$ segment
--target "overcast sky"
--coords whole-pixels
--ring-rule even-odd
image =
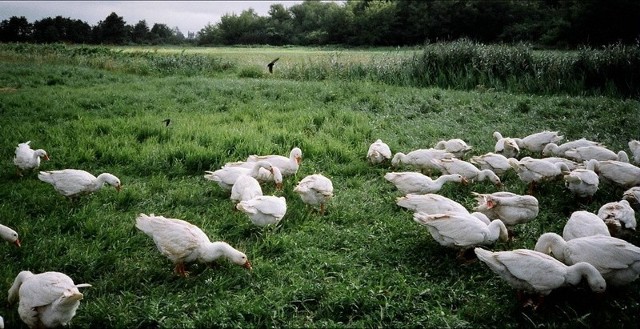
[[[113,12],[122,17],[128,25],[134,25],[141,20],[146,20],[149,29],[156,23],[165,24],[171,28],[178,27],[185,36],[190,32],[198,32],[208,24],[217,24],[223,15],[232,13],[239,14],[244,10],[253,8],[259,16],[267,16],[271,4],[280,3],[287,8],[303,1],[0,1],[0,22],[13,16],[24,16],[31,23],[44,18],[60,16],[73,19],[78,19],[94,26]]]

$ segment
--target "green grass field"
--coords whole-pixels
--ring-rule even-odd
[[[585,285],[554,291],[538,311],[520,308],[514,291],[481,263],[459,264],[454,250],[439,246],[424,228],[413,221],[411,213],[395,205],[399,192],[382,177],[391,167],[369,165],[364,158],[370,143],[381,137],[395,153],[431,147],[440,139],[461,138],[474,147],[472,156],[493,151],[493,131],[517,138],[543,130],[559,131],[568,140],[583,138],[600,141],[615,151],[628,150],[627,141],[640,138],[640,105],[637,100],[600,97],[544,96],[479,90],[467,91],[393,86],[374,82],[333,79],[298,81],[268,74],[262,64],[280,55],[279,69],[293,62],[310,64],[330,58],[367,61],[392,54],[394,50],[370,51],[224,48],[204,50],[228,62],[232,69],[215,74],[138,74],[112,69],[57,61],[22,59],[17,56],[0,55],[0,223],[14,228],[21,235],[22,249],[1,243],[0,289],[7,290],[20,270],[65,272],[77,283],[90,283],[71,328],[339,327],[637,327],[640,311],[640,282],[618,289],[609,289],[603,298],[594,296]],[[263,193],[285,196],[289,209],[279,226],[262,229],[252,225],[245,215],[232,209],[228,193],[203,178],[204,170],[215,170],[227,162],[243,160],[250,154],[287,154],[295,145],[303,150],[303,161],[296,177],[286,177],[282,192],[264,184]],[[212,240],[223,240],[246,253],[255,268],[251,272],[223,260],[216,269],[192,263],[188,279],[175,276],[171,262],[158,252],[152,240],[133,226],[139,212],[183,219],[201,227]],[[576,200],[559,180],[542,185],[536,194],[541,210],[535,221],[517,227],[517,240],[492,246],[492,251],[533,247],[538,236],[546,232],[560,233],[569,215],[578,209],[596,212],[603,203],[621,200],[623,189],[603,183],[591,204]],[[32,147],[45,149],[52,159],[41,164],[40,170],[72,168],[117,175],[124,185],[120,193],[109,187],[73,203],[36,178],[36,172],[18,178],[12,160],[16,144],[29,140]],[[299,179],[318,172],[332,179],[336,196],[322,217],[304,205],[293,190]],[[472,208],[474,204],[472,192],[488,193],[498,191],[489,182],[447,186],[439,193]],[[22,328],[16,305],[1,304],[0,308],[7,328]],[[513,172],[504,178],[505,190],[524,195],[526,187]],[[629,237],[630,243],[640,244],[638,234]],[[167,117],[173,121],[168,128],[161,122]],[[251,79],[242,70],[254,70]],[[183,49],[157,49],[173,53]]]

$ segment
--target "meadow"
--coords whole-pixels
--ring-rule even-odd
[[[20,270],[65,272],[77,283],[91,283],[70,328],[361,327],[635,327],[640,318],[640,282],[608,291],[604,297],[595,297],[585,285],[555,290],[537,311],[520,307],[515,291],[480,262],[461,264],[456,258],[457,251],[442,247],[394,201],[401,194],[383,178],[390,165],[371,166],[364,158],[370,144],[380,137],[395,153],[431,147],[440,139],[461,138],[474,147],[471,156],[493,151],[493,131],[517,138],[544,130],[558,131],[568,140],[583,138],[599,141],[616,151],[628,150],[627,141],[640,138],[640,102],[633,98],[563,92],[540,94],[466,82],[461,89],[421,86],[383,81],[375,76],[398,73],[396,65],[381,71],[379,63],[397,63],[421,55],[416,49],[361,50],[253,48],[163,49],[50,46],[0,46],[0,222],[20,233],[22,248],[0,243],[3,265],[0,269],[0,290],[6,291]],[[204,170],[215,170],[227,162],[242,160],[252,154],[287,154],[295,145],[303,150],[303,161],[296,177],[285,177],[283,191],[264,184],[263,192],[286,197],[288,212],[277,227],[255,228],[244,214],[233,210],[228,192],[203,178]],[[202,228],[212,240],[223,240],[246,253],[253,265],[252,272],[222,260],[214,270],[200,264],[190,264],[187,279],[174,275],[171,262],[159,254],[152,240],[133,226],[139,212],[186,220]],[[578,209],[596,212],[603,203],[621,200],[623,189],[603,183],[590,204],[576,199],[559,180],[543,184],[536,193],[541,209],[536,220],[518,227],[515,241],[495,244],[490,250],[532,249],[539,235],[546,232],[560,233],[569,215]],[[17,143],[31,140],[31,147],[45,149],[52,159],[42,163],[40,170],[72,168],[117,175],[124,185],[120,193],[108,187],[72,203],[37,178],[36,171],[18,178],[12,160]],[[332,178],[335,196],[324,217],[305,206],[292,190],[300,179],[316,172]],[[499,190],[487,181],[468,185],[447,185],[439,192],[470,209],[475,206],[472,192],[489,193]],[[23,328],[16,305],[0,304],[7,328]],[[526,187],[513,172],[503,178],[504,190],[524,195]],[[276,57],[281,57],[272,75],[263,66]],[[638,234],[628,236],[629,242],[640,245]],[[162,120],[168,118],[173,122],[166,128]]]

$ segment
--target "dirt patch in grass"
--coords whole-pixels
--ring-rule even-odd
[[[13,93],[18,91],[18,89],[10,87],[0,87],[0,93]]]

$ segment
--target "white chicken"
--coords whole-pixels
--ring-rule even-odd
[[[622,187],[627,188],[640,185],[640,167],[624,162],[612,160],[600,161],[593,159],[586,162],[586,167],[591,170],[594,170],[601,177]]]
[[[523,148],[535,153],[542,152],[545,146],[550,143],[556,143],[562,140],[564,136],[559,135],[558,132],[548,131],[544,131],[529,135],[523,138],[514,138],[520,149],[524,149]]]
[[[372,143],[369,147],[366,157],[371,164],[379,164],[383,162],[391,159],[392,155],[391,151],[388,145],[379,139]]]
[[[636,164],[640,164],[640,141],[636,140],[632,140],[630,141],[629,141],[628,145],[631,151],[633,160]]]
[[[397,167],[404,164],[416,167],[425,172],[429,172],[432,170],[438,170],[439,168],[434,162],[433,160],[438,160],[446,158],[453,158],[454,155],[443,150],[439,150],[432,148],[428,149],[420,149],[412,151],[406,154],[399,152],[394,155],[391,161],[392,167]]]
[[[459,174],[443,175],[434,180],[427,176],[418,172],[389,172],[384,175],[384,178],[395,186],[403,194],[418,194],[437,193],[442,188],[445,183],[449,182],[466,183],[466,179]]]
[[[436,194],[426,194],[422,195],[416,194],[408,194],[404,196],[396,198],[396,205],[415,212],[421,212],[429,214],[436,214],[448,212],[459,212],[468,213],[467,209],[459,203],[444,196]]]
[[[258,196],[262,196],[263,194],[261,187],[258,180],[248,175],[240,175],[236,180],[232,187],[231,192],[230,198],[235,206],[238,202],[251,199]]]
[[[248,269],[251,269],[251,264],[245,254],[232,247],[228,243],[221,241],[211,242],[208,236],[198,227],[183,220],[163,217],[152,214],[148,215],[140,213],[136,219],[135,227],[151,237],[160,253],[170,259],[175,265],[174,272],[179,275],[184,277],[189,276],[185,269],[185,264],[196,261],[210,265],[222,256],[234,263]]]
[[[278,167],[272,166],[270,170],[266,168],[262,167],[259,168],[257,176],[253,177],[260,183],[270,182],[274,182],[277,190],[281,190],[283,185],[283,177],[281,172]],[[251,169],[257,164],[254,162],[229,162],[224,165],[223,168],[228,167],[241,167]],[[247,174],[251,176],[251,173]]]
[[[566,151],[580,147],[591,146],[601,146],[601,144],[597,142],[588,140],[584,138],[580,138],[582,139],[566,142],[560,145],[558,145],[552,142],[547,144],[542,151],[543,156],[552,156],[564,157]]]
[[[65,196],[71,198],[75,198],[83,194],[90,194],[102,188],[105,183],[109,185],[114,186],[117,191],[120,191],[122,187],[120,180],[115,176],[109,173],[102,173],[96,177],[86,171],[73,169],[63,169],[65,170],[46,171],[42,171],[38,174],[38,178],[42,181],[51,184],[57,192]]]
[[[585,211],[576,211],[571,214],[569,219],[564,226],[562,236],[565,241],[568,241],[577,238],[588,236],[601,234],[600,235],[610,236],[609,229],[603,220],[595,214]]]
[[[623,193],[623,199],[628,201],[636,210],[640,210],[640,186],[630,188]]]
[[[526,157],[519,160],[510,157],[509,162],[514,169],[521,180],[529,185],[528,194],[532,194],[536,184],[541,181],[553,179],[561,175],[569,172],[568,166],[564,163],[560,162],[558,163],[554,163],[540,159],[535,159],[530,157]]]
[[[635,212],[627,200],[622,200],[618,202],[609,202],[600,207],[597,214],[607,224],[613,236],[617,229],[623,225],[626,229],[636,230],[636,225]]]
[[[248,162],[254,162],[265,161],[269,162],[273,166],[278,167],[281,172],[283,176],[288,176],[296,174],[302,161],[302,152],[300,148],[294,147],[290,152],[288,157],[283,156],[279,155],[251,155],[245,160]]]
[[[514,158],[520,153],[520,148],[514,138],[504,137],[497,131],[493,133],[493,137],[496,139],[496,143],[494,147],[494,153],[500,154],[508,158]]]
[[[225,166],[215,171],[205,171],[204,179],[216,182],[220,187],[227,191],[231,190],[237,178],[244,174],[256,178],[259,174],[259,170],[262,168],[267,170],[272,173],[273,171],[271,163],[266,161],[258,161],[260,162],[251,163],[252,167],[248,168],[241,166]]]
[[[305,177],[300,181],[294,189],[294,192],[298,193],[304,203],[313,206],[320,206],[320,215],[324,214],[326,208],[326,204],[333,198],[333,188],[332,181],[328,178],[320,174],[314,174]]]
[[[616,154],[614,151],[610,150],[603,146],[596,145],[594,146],[585,146],[567,150],[564,154],[564,156],[579,163],[593,159],[600,161],[610,160],[614,160],[628,163],[629,159],[627,153],[624,151],[620,151]]]
[[[472,156],[469,162],[478,165],[481,170],[487,169],[493,171],[496,175],[500,176],[506,173],[511,167],[508,161],[508,158],[501,154],[499,154],[490,152],[480,156]]]
[[[0,237],[6,241],[14,244],[19,247],[21,246],[21,243],[19,239],[18,233],[14,230],[4,225],[0,225]]]
[[[59,272],[46,272],[38,274],[34,274],[29,271],[21,271],[17,276],[8,292],[8,301],[11,305],[19,300],[18,311],[20,317],[25,324],[31,328],[52,328],[67,325],[75,315],[83,295],[78,288],[91,287],[91,284],[75,284],[71,278],[64,274]]]
[[[450,212],[442,214],[429,214],[417,212],[412,216],[416,222],[427,227],[432,237],[441,245],[446,247],[455,248],[460,250],[459,257],[461,257],[465,250],[476,246],[493,244],[499,239],[505,242],[508,238],[508,232],[503,222],[498,219],[492,221],[487,225],[468,213],[456,212]]]
[[[433,160],[433,162],[443,174],[458,174],[465,178],[468,182],[474,182],[488,180],[496,186],[503,186],[498,176],[492,171],[488,169],[479,169],[470,163],[456,158],[449,159]]]
[[[586,262],[594,266],[602,275],[609,285],[614,286],[620,286],[628,284],[637,279],[640,274],[640,248],[632,244],[620,239],[603,235],[596,235],[572,239],[566,242],[562,237],[555,233],[545,233],[540,236],[535,246],[535,250],[547,254],[551,254],[560,261],[568,265],[572,265],[581,262]]]
[[[479,260],[486,264],[493,272],[497,274],[511,286],[521,292],[533,293],[538,295],[539,301],[532,304],[535,310],[542,302],[543,297],[550,294],[552,290],[569,285],[578,285],[585,277],[592,291],[600,293],[606,291],[606,281],[593,265],[583,262],[568,266],[548,255],[537,251],[525,249],[519,249],[508,251],[493,252],[480,248],[474,248],[475,252]],[[531,305],[531,300],[526,302]]]
[[[15,156],[13,160],[14,163],[17,167],[17,173],[20,177],[24,171],[35,169],[39,167],[41,162],[41,158],[48,160],[50,159],[46,151],[42,149],[33,150],[29,145],[31,141],[28,141],[24,143],[19,143],[15,150]]]
[[[586,198],[591,198],[597,191],[599,187],[599,180],[598,176],[594,171],[587,169],[575,169],[564,176],[565,185],[571,192],[579,197]]]
[[[259,196],[252,199],[239,202],[236,206],[236,208],[246,214],[250,219],[253,224],[262,227],[270,225],[278,224],[285,215],[287,210],[286,200],[284,197],[270,196]]]
[[[459,158],[463,158],[466,153],[473,149],[464,140],[455,138],[457,139],[443,140],[437,142],[433,148],[448,151],[446,152],[452,153],[455,157]]]
[[[477,202],[477,206],[473,209],[484,214],[489,218],[494,219],[500,219],[508,228],[511,237],[511,228],[519,224],[527,223],[536,218],[539,212],[539,205],[538,201],[535,197],[528,195],[519,195],[508,192],[497,192],[490,194],[481,194],[473,192]]]

